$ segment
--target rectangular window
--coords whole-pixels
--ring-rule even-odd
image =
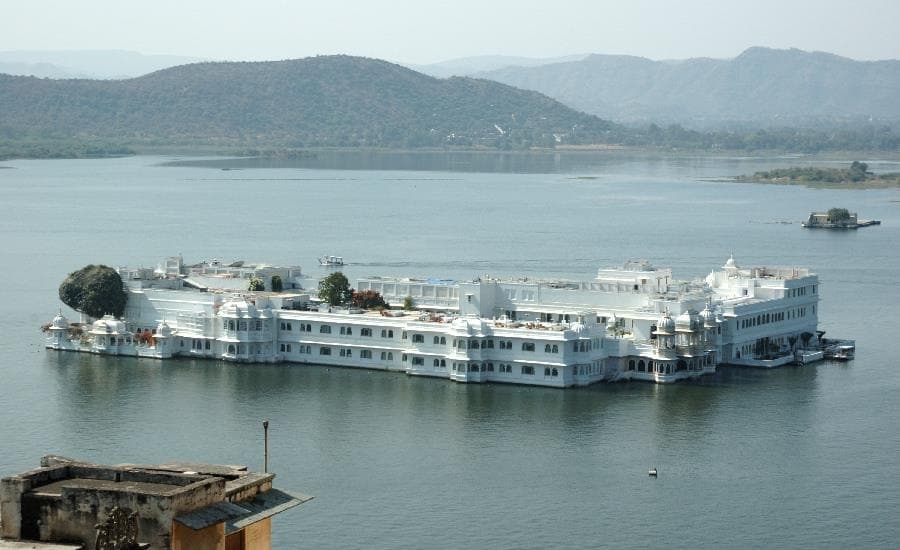
[[[412,360],[412,364],[415,366],[423,366],[424,364],[424,358],[420,357],[413,357]]]
[[[331,332],[331,327],[328,325],[321,325],[320,327],[320,331],[318,332],[325,334],[330,334]]]
[[[412,341],[414,343],[424,343],[424,335],[420,334],[413,334]]]
[[[365,350],[365,349],[360,351],[360,357],[363,359],[370,359],[372,358],[372,354],[371,350]]]
[[[535,344],[532,342],[523,342],[522,345],[522,351],[533,352],[535,351]]]
[[[527,366],[527,365],[521,367],[521,374],[526,375],[534,375],[534,367],[532,366]]]
[[[331,348],[329,347],[321,347],[319,350],[319,354],[324,356],[327,355],[331,355]]]
[[[360,332],[361,336],[366,337],[370,337],[372,336],[372,332],[370,328],[362,328]]]

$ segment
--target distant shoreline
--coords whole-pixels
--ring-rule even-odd
[[[229,157],[284,158],[302,158],[324,152],[456,154],[460,153],[521,155],[563,153],[575,154],[606,153],[614,154],[618,153],[651,154],[668,157],[697,156],[707,158],[774,158],[778,157],[802,159],[841,160],[852,158],[865,158],[900,161],[900,151],[827,151],[816,153],[794,153],[782,150],[760,150],[749,152],[745,150],[717,150],[607,144],[577,145],[564,145],[552,148],[506,149],[479,147],[440,148],[428,147],[405,148],[355,147],[320,147],[296,148],[273,146],[220,146],[203,144],[185,145],[123,145],[103,144],[74,147],[69,144],[60,144],[37,142],[12,147],[8,141],[5,148],[0,143],[0,162],[12,160],[113,158],[160,155]],[[754,176],[741,175],[742,181],[750,181]]]

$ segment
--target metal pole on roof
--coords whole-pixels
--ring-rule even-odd
[[[264,435],[264,473],[268,473],[268,434],[269,420],[263,421]]]

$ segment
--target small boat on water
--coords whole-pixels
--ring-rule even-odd
[[[332,267],[343,266],[344,262],[342,257],[328,255],[330,256],[324,256],[319,258],[319,265],[322,266]]]
[[[653,477],[657,477],[658,473],[657,469],[654,467],[655,468],[650,468],[648,474]]]
[[[855,345],[838,345],[825,352],[826,359],[827,358],[838,361],[848,361],[854,359],[855,353]]]

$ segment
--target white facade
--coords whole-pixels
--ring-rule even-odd
[[[732,259],[703,281],[675,282],[669,269],[655,269],[647,262],[629,263],[618,269],[600,269],[596,278],[587,282],[481,279],[465,282],[443,280],[368,278],[357,281],[357,290],[376,290],[394,305],[411,296],[417,309],[410,312],[366,312],[319,307],[299,292],[235,292],[196,287],[196,273],[186,273],[179,257],[149,279],[139,270],[120,269],[127,274],[137,273],[127,285],[129,298],[123,320],[103,318],[86,327],[71,326],[61,315],[48,325],[48,348],[164,358],[183,356],[252,363],[285,362],[401,371],[413,375],[440,377],[460,382],[502,382],[560,387],[587,385],[605,380],[638,379],[664,383],[714,372],[718,363],[768,367],[793,362],[796,352],[816,345],[818,278],[805,269],[740,269]],[[294,285],[303,278],[298,267],[284,276]]]

